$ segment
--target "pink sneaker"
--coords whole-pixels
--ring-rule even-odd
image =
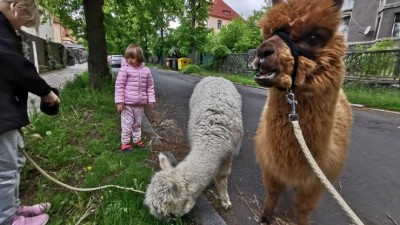
[[[43,214],[47,212],[50,208],[51,207],[51,203],[45,202],[47,203],[42,203],[31,206],[20,206],[17,211],[17,216],[22,216],[31,217]]]
[[[144,145],[142,141],[140,140],[139,140],[135,142],[135,145],[138,147],[143,147]]]
[[[36,216],[32,217],[16,216],[13,220],[12,225],[45,225],[47,222],[49,218],[48,214],[43,214]]]
[[[129,152],[133,150],[130,144],[122,144],[121,146],[121,150],[124,152]]]

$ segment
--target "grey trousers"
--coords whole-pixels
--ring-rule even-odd
[[[20,172],[22,168],[25,163],[26,159],[23,155],[20,149],[24,147],[23,138],[18,130],[14,130],[0,134],[0,203],[0,225],[7,225],[11,224],[13,219],[20,204],[19,193]]]

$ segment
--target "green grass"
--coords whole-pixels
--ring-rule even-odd
[[[199,75],[204,76],[209,76],[222,77],[227,79],[233,82],[243,84],[245,85],[258,86],[254,80],[254,76],[252,75],[242,75],[230,74],[221,72],[209,71],[202,70],[199,74]]]
[[[77,77],[73,82],[68,83],[61,93],[61,102],[60,115],[53,117],[36,114],[31,117],[32,125],[24,129],[25,133],[26,149],[39,165],[55,178],[70,185],[78,187],[94,187],[111,184],[135,188],[144,191],[154,171],[145,163],[149,153],[147,149],[142,148],[131,154],[124,154],[119,152],[120,138],[120,127],[119,116],[115,111],[113,100],[113,84],[105,85],[101,91],[97,92],[88,87],[88,74]],[[152,217],[143,203],[144,198],[143,194],[115,189],[108,189],[92,192],[77,192],[68,190],[49,181],[38,173],[28,162],[21,173],[21,199],[24,204],[30,204],[47,201],[52,203],[49,225],[63,225],[76,224],[85,213],[89,212],[88,216],[82,220],[79,224],[114,225],[140,225],[171,224],[182,225],[187,223],[182,219],[170,222],[160,221]],[[31,134],[39,134],[43,139],[36,140]]]
[[[366,107],[383,109],[395,111],[400,111],[400,88],[393,88],[386,86],[374,86],[363,84],[352,84],[348,84],[344,86],[344,90],[346,94],[349,101],[353,103],[365,105]]]

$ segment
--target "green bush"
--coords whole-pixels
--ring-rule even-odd
[[[368,51],[379,50],[385,50],[392,49],[394,45],[394,44],[393,40],[389,38],[385,38],[385,39],[380,40],[375,43],[369,48],[368,47]]]
[[[200,66],[196,65],[189,65],[185,66],[182,70],[182,73],[185,74],[190,74],[199,73],[201,70]]]
[[[225,57],[226,56],[232,52],[224,45],[218,45],[212,49],[212,52],[214,56],[214,59],[221,59]]]

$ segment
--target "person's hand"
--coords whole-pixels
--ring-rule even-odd
[[[148,108],[153,109],[154,107],[154,103],[148,103]]]
[[[49,104],[49,106],[55,105],[60,103],[60,100],[58,96],[57,96],[52,90],[49,94],[43,97],[42,98],[43,101]]]
[[[116,109],[119,114],[123,111],[124,107],[124,104],[122,103],[117,103],[116,105]]]

